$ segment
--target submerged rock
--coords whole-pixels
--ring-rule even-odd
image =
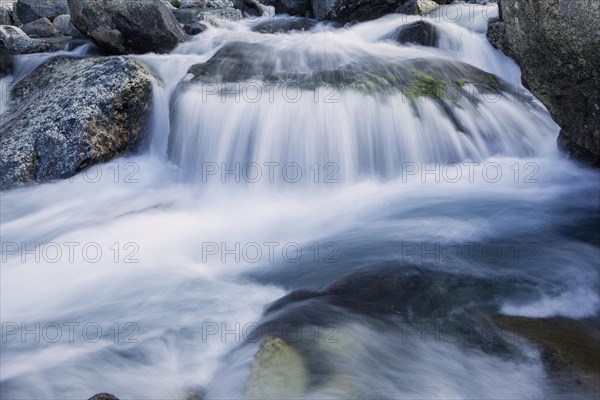
[[[59,15],[66,14],[69,12],[67,0],[18,0],[15,6],[15,11],[21,23],[26,24],[40,19],[41,18],[47,18],[52,21],[52,20]]]
[[[269,399],[278,400],[290,398],[298,398],[308,388],[309,380],[309,373],[305,365],[302,357],[295,349],[280,338],[269,338],[263,342],[260,349],[256,355],[246,387],[246,398],[253,399]]]
[[[152,52],[161,53],[167,53],[185,40],[185,35],[170,9],[159,0],[68,0],[73,24],[79,31],[93,40],[99,47],[113,54],[140,54]]]
[[[47,42],[29,38],[26,33],[19,28],[12,26],[2,25],[4,26],[0,26],[0,55],[16,55],[49,52],[58,50],[55,46]]]
[[[600,320],[586,320],[580,321],[562,317],[544,318],[535,318],[499,315],[491,318],[499,327],[516,333],[519,337],[529,339],[530,343],[538,344],[543,349],[542,358],[551,374],[562,374],[565,378],[574,380],[582,384],[595,393],[600,392],[600,382],[598,378],[600,374]]]
[[[596,0],[577,0],[565,1],[557,0],[535,1],[501,0],[502,23],[494,26],[491,36],[495,44],[518,62],[521,67],[524,85],[543,102],[562,129],[559,145],[576,156],[600,163],[600,3]]]
[[[258,24],[252,28],[252,31],[271,34],[278,33],[286,33],[292,31],[308,31],[317,25],[318,21],[308,18],[292,17],[290,18],[280,18],[270,21],[263,22]]]
[[[79,59],[56,57],[43,64],[14,86],[10,93],[9,107],[0,120],[0,189],[4,190],[21,185],[67,178],[92,165],[106,161],[134,150],[140,142],[148,119],[151,101],[152,85],[150,73],[136,61],[118,57]]]

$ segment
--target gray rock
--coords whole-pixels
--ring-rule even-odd
[[[59,16],[58,16],[54,19],[53,24],[55,29],[62,34],[67,36],[71,36],[72,32],[71,16],[69,15],[61,15]]]
[[[47,38],[48,37],[57,36],[59,33],[54,27],[51,21],[47,18],[42,18],[24,25],[21,28],[28,36],[33,37]]]
[[[184,24],[183,31],[189,35],[197,35],[203,32],[207,29],[207,26],[204,24],[196,21],[185,25]]]
[[[4,26],[0,26],[0,55],[14,55],[40,53],[46,52],[57,51],[58,49],[52,44],[39,40],[29,38],[26,33],[19,28],[12,26],[2,25]]]
[[[37,20],[41,18],[47,18],[52,21],[56,16],[69,13],[68,12],[67,0],[18,0],[15,6],[15,10],[22,24],[26,24]]]
[[[402,4],[408,0],[311,0],[313,9],[314,17],[319,20],[333,20],[343,22],[364,21],[378,18],[382,16],[393,12]]]
[[[108,52],[115,54],[140,54],[152,52],[161,53],[169,52],[186,39],[185,35],[171,11],[159,0],[68,0],[73,25],[82,33],[87,36],[100,47]]]
[[[13,21],[12,16],[10,11],[2,7],[0,7],[0,25],[13,25]]]
[[[121,57],[114,57],[79,59],[56,57],[44,63],[12,88],[8,108],[0,120],[0,189],[7,189],[22,185],[70,177],[89,166],[106,161],[134,150],[139,143],[148,120],[152,94],[152,83],[150,74],[139,62]]]
[[[398,8],[395,12],[398,13],[410,15],[418,15],[425,14],[433,10],[440,5],[432,0],[408,0]]]
[[[575,156],[600,161],[600,3],[596,0],[550,0],[540,1],[502,0],[501,6],[506,32],[506,38],[492,41],[515,59],[522,69],[523,84],[544,103],[563,131],[559,141],[560,147],[570,152]],[[588,156],[582,156],[584,149],[588,152]],[[494,31],[487,36],[495,36]]]
[[[253,16],[261,16],[265,13],[260,3],[256,0],[233,0],[233,6],[237,9],[241,11],[244,15]]]
[[[214,8],[181,8],[172,11],[178,22],[185,25],[195,22],[201,22],[216,26],[228,21],[239,21],[243,18],[241,10],[232,7]]]

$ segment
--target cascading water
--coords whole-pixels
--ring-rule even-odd
[[[123,398],[184,398],[189,390],[201,387],[207,399],[260,397],[247,384],[258,376],[252,364],[261,342],[249,340],[249,331],[267,322],[312,316],[336,341],[302,341],[297,344],[313,377],[299,366],[289,397],[322,398],[497,398],[584,397],[589,393],[548,375],[538,348],[522,341],[507,341],[511,351],[415,334],[399,337],[398,324],[440,317],[461,321],[463,311],[480,305],[485,311],[531,317],[563,316],[580,319],[597,317],[600,306],[598,266],[599,237],[592,227],[599,221],[598,172],[574,164],[554,149],[558,128],[541,105],[521,86],[518,66],[488,44],[484,36],[487,7],[465,6],[462,19],[442,18],[443,8],[425,20],[436,29],[437,46],[402,45],[390,39],[392,32],[422,19],[398,15],[343,28],[319,24],[309,32],[262,34],[251,29],[265,20],[226,24],[210,29],[168,55],[135,56],[156,75],[150,146],[140,154],[115,160],[67,180],[2,193],[2,241],[35,250],[28,254],[2,254],[2,326],[19,328],[18,334],[2,334],[1,398],[83,398],[97,392],[112,392]],[[410,312],[378,315],[309,298],[263,315],[266,306],[296,289],[320,290],[349,273],[383,268],[412,271],[403,265],[427,266],[423,286],[403,287]],[[204,81],[188,73],[189,68],[231,50],[260,49],[232,67],[226,57]],[[12,81],[26,75],[51,55],[20,57]],[[442,296],[446,304],[431,303],[429,290]],[[22,341],[22,327],[39,332],[39,341],[32,332]],[[89,49],[80,49],[67,54],[81,58]],[[428,285],[430,275],[444,284]],[[464,286],[450,286],[455,275]]]

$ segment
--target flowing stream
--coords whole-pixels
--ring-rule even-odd
[[[402,45],[390,39],[390,34],[421,18],[396,15],[343,28],[320,24],[308,32],[264,34],[250,30],[262,21],[231,22],[210,29],[166,55],[136,56],[155,76],[152,128],[143,152],[94,167],[68,180],[2,192],[1,317],[2,321],[1,398],[22,399],[82,399],[98,392],[114,393],[121,398],[184,398],[191,391],[202,391],[208,399],[248,398],[247,383],[260,342],[251,340],[251,331],[265,321],[266,306],[297,289],[319,290],[349,273],[393,265],[396,270],[421,265],[447,283],[452,275],[464,278],[464,298],[450,291],[442,305],[418,302],[423,316],[437,315],[443,307],[452,316],[474,304],[499,314],[533,317],[597,318],[599,310],[599,235],[594,228],[600,219],[598,172],[573,163],[555,148],[559,129],[541,104],[521,86],[519,66],[488,44],[484,34],[490,8],[471,6],[474,11],[452,21],[441,17],[443,9],[427,19],[437,31],[436,47]],[[539,348],[518,340],[510,343],[518,350],[504,354],[435,335],[404,334],[384,323],[390,316],[369,315],[311,304],[320,322],[316,329],[336,340],[315,340],[314,347],[335,373],[305,386],[298,398],[463,398],[516,399],[552,397],[576,398],[581,394],[546,373]],[[193,65],[207,61],[227,44],[238,43],[260,44],[255,61],[275,60],[279,68],[312,77],[311,70],[336,70],[363,59],[370,68],[417,59],[469,73],[469,65],[496,76],[502,89],[494,96],[466,83],[450,103],[388,90],[378,84],[367,90],[332,85],[296,86],[250,79],[230,85],[192,82],[186,72]],[[15,82],[53,54],[19,57]],[[87,56],[89,46],[62,53],[74,57]]]

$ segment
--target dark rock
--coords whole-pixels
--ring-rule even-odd
[[[578,149],[584,149],[596,159],[600,159],[600,3],[596,0],[573,0],[569,1],[555,0],[538,1],[502,0],[501,4],[503,21],[506,25],[506,40],[502,46],[509,49],[509,53],[519,64],[522,71],[523,83],[548,109],[563,131],[561,142],[573,144],[562,147],[573,151],[574,157],[582,154]]]
[[[11,14],[8,10],[1,6],[0,7],[0,25],[13,25],[13,20]]]
[[[119,57],[77,59],[57,57],[44,63],[12,88],[8,110],[2,114],[0,121],[0,189],[7,189],[22,185],[67,178],[92,165],[103,162],[135,150],[139,144],[148,119],[152,95],[152,82],[149,72],[136,61]]]
[[[423,20],[420,20],[400,27],[393,32],[383,37],[384,40],[394,40],[403,44],[415,44],[425,46],[435,47],[438,40],[438,35],[437,30],[434,25]]]
[[[299,16],[308,17],[312,16],[313,12],[313,8],[311,0],[263,0],[262,3],[269,6],[273,6],[277,14],[288,14],[292,16]]]
[[[234,7],[239,10],[245,15],[257,17],[255,16],[262,16],[264,13],[264,11],[260,4],[257,0],[233,0]]]
[[[119,400],[117,397],[111,394],[107,393],[98,393],[87,400]]]
[[[270,21],[262,22],[253,27],[252,31],[269,34],[280,33],[286,33],[292,31],[310,31],[313,27],[317,25],[318,21],[312,19],[300,17],[292,17],[288,18],[278,18]]]
[[[115,54],[127,54],[131,53],[140,54],[151,52],[166,53],[174,49],[177,45],[185,40],[185,35],[171,11],[159,0],[68,0],[73,25],[82,33],[87,36],[99,46],[108,52]]]
[[[41,18],[47,18],[52,21],[57,15],[68,14],[69,10],[67,4],[67,0],[18,0],[15,6],[15,10],[22,24],[26,24],[37,20]]]
[[[185,33],[189,34],[190,35],[197,35],[203,32],[207,29],[207,26],[204,24],[196,21],[191,23],[184,25],[183,29]]]
[[[489,24],[487,32],[487,37],[491,44],[496,48],[500,50],[505,54],[510,57],[512,57],[508,40],[506,33],[506,23],[502,21],[497,21]]]
[[[48,37],[57,36],[59,33],[54,27],[52,23],[48,18],[42,18],[24,25],[21,28],[28,36],[33,37],[37,37],[44,38]]]
[[[12,74],[13,68],[13,61],[12,56],[4,55],[0,55],[0,78],[2,78],[8,75]]]
[[[0,26],[0,55],[12,55],[29,54],[46,52],[57,51],[58,49],[53,45],[44,41],[29,38],[21,29],[13,26],[8,26]]]

